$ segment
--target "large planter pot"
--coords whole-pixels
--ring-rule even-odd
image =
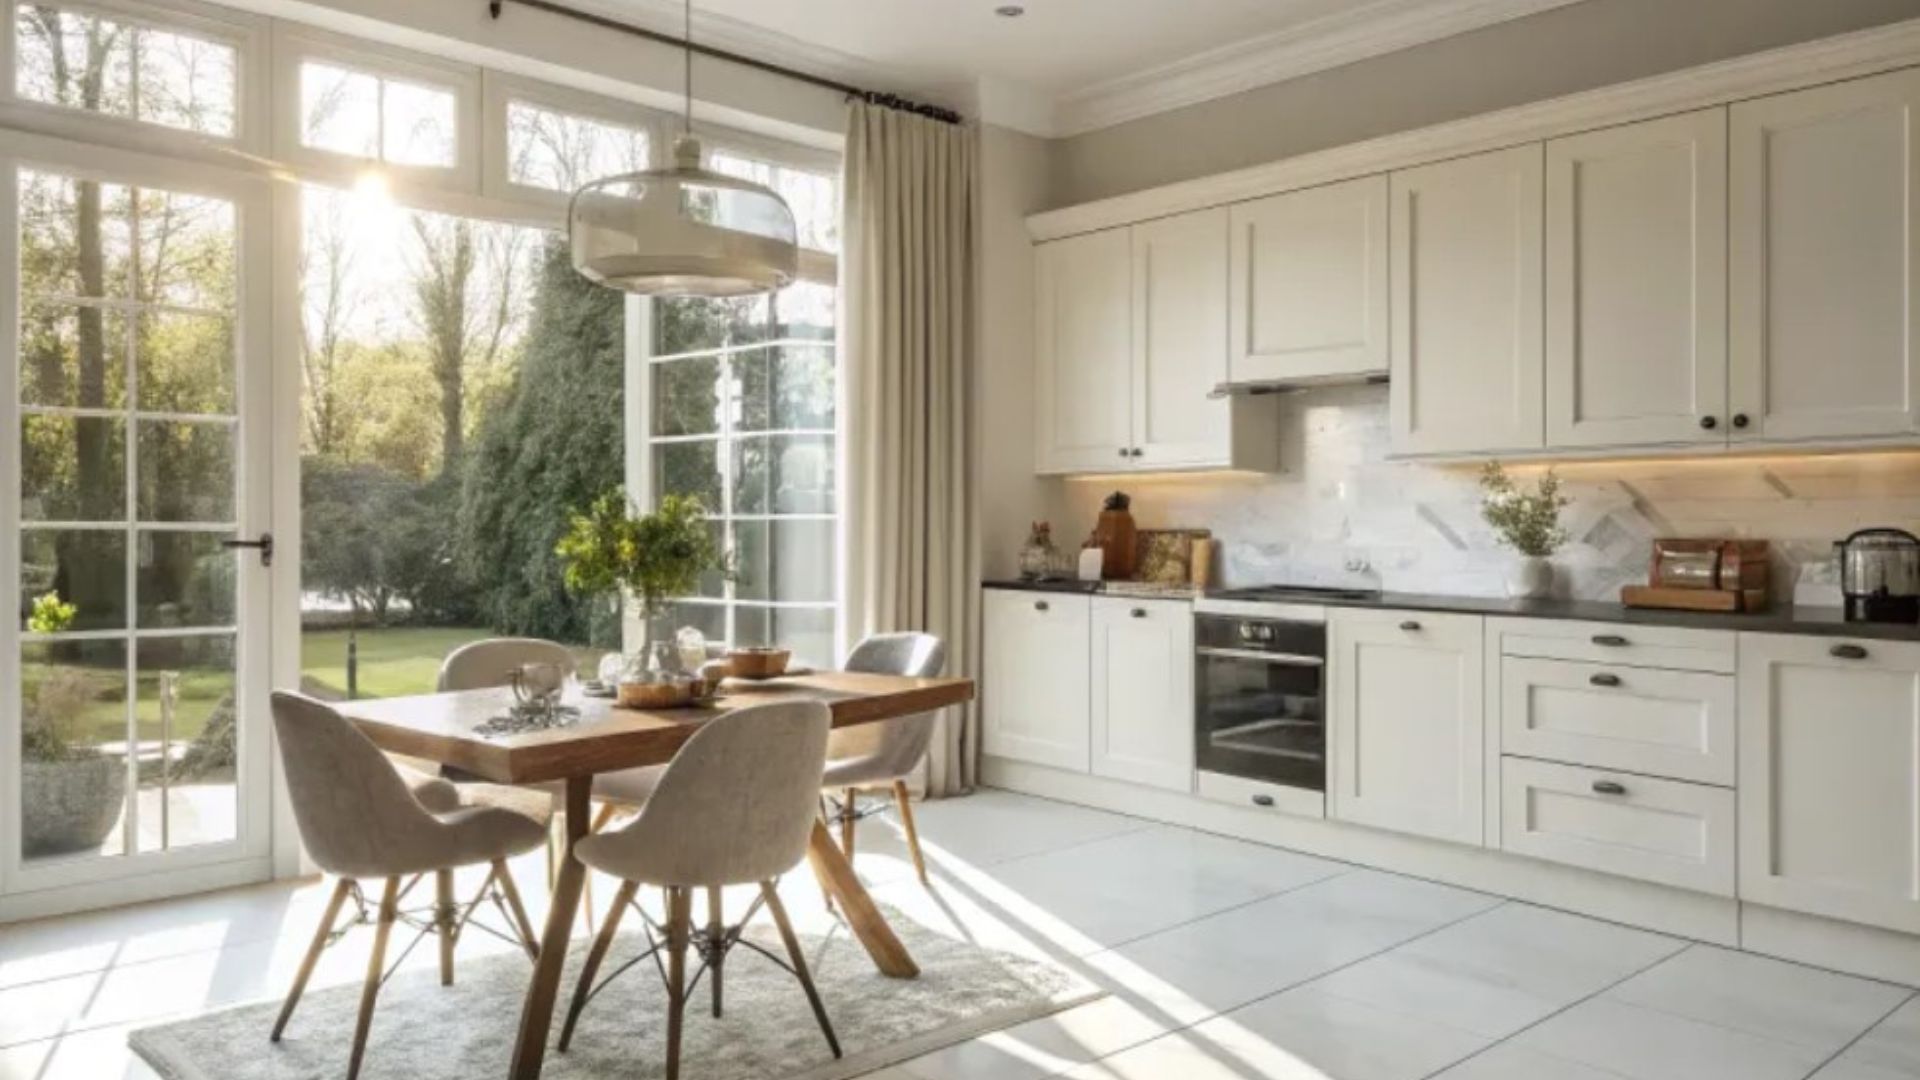
[[[1508,596],[1515,599],[1534,599],[1545,598],[1551,595],[1553,583],[1553,564],[1545,557],[1520,556],[1509,568],[1506,585]]]
[[[59,855],[98,849],[120,820],[124,807],[126,776],[124,763],[101,755],[69,761],[53,762],[23,762],[22,821],[22,846],[25,857]]]

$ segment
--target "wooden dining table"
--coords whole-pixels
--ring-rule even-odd
[[[885,722],[964,703],[974,696],[974,682],[963,678],[922,678],[846,672],[815,672],[759,682],[727,680],[717,701],[706,707],[647,711],[621,708],[603,699],[570,696],[565,703],[581,710],[577,722],[500,737],[475,733],[487,720],[504,714],[514,700],[509,689],[489,689],[348,702],[338,709],[383,750],[461,769],[493,782],[520,785],[563,783],[567,846],[560,863],[508,1074],[514,1080],[531,1080],[540,1076],[570,939],[586,876],[586,868],[572,853],[572,844],[588,832],[593,778],[599,774],[666,763],[705,721],[745,706],[812,699],[829,705],[835,728]],[[890,977],[913,978],[919,970],[820,821],[815,822],[808,849],[810,866],[879,970]]]

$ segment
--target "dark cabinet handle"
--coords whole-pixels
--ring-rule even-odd
[[[1136,447],[1131,449],[1130,456],[1137,459],[1144,456],[1144,449]]]
[[[1750,423],[1750,419],[1748,415],[1744,413],[1736,413],[1732,418],[1732,424],[1737,429],[1744,429],[1748,427]]]
[[[1623,647],[1628,645],[1629,641],[1625,637],[1614,634],[1599,634],[1590,638],[1593,644],[1605,647]]]
[[[1599,673],[1591,676],[1589,681],[1593,685],[1599,687],[1619,687],[1622,681],[1619,676],[1609,673]]]
[[[1043,612],[1050,610],[1050,605],[1045,601],[1037,601],[1033,604],[1036,611]]]
[[[1700,427],[1704,430],[1714,430],[1718,424],[1717,417],[1710,416],[1702,416],[1699,421]]]
[[[1838,644],[1831,647],[1829,651],[1832,657],[1853,660],[1861,660],[1867,658],[1868,653],[1864,647],[1854,644]]]
[[[1597,794],[1616,796],[1625,795],[1627,791],[1623,784],[1609,780],[1597,780],[1592,783],[1592,790]]]
[[[1251,801],[1255,805],[1269,808],[1275,806],[1275,801],[1273,796],[1264,794],[1256,794],[1251,797]]]
[[[1145,619],[1148,615],[1147,609],[1142,608],[1133,608],[1130,613],[1132,618],[1139,619]]]
[[[1118,455],[1124,459],[1130,456],[1130,449],[1123,447],[1118,449]]]
[[[1421,625],[1418,621],[1412,620],[1407,620],[1399,623],[1399,629],[1403,631],[1413,632],[1421,630]]]

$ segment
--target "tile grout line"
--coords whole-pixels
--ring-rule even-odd
[[[1836,1062],[1848,1051],[1865,1039],[1893,1016],[1915,1000],[1920,998],[1920,991],[1910,992],[1890,1009],[1828,1057],[1820,1062],[1807,1076],[1812,1077]]]
[[[1683,942],[1682,948],[1653,960],[1648,963],[1514,1031],[1474,1053],[1450,1063],[1441,1069],[1427,1075],[1426,1080],[1431,1080],[1448,1070],[1480,1056],[1573,1009],[1596,999],[1623,984],[1665,963],[1699,947],[1699,943],[1677,938],[1668,938]],[[1607,1072],[1615,1071],[1604,1066],[1595,1066]],[[1588,1065],[1592,1063],[1573,1061],[1573,1064]],[[1549,1053],[1550,1057],[1560,1057]]]

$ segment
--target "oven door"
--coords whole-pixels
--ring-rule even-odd
[[[1196,764],[1199,769],[1315,791],[1325,791],[1326,737],[1324,711],[1324,625],[1203,617],[1196,620]]]

